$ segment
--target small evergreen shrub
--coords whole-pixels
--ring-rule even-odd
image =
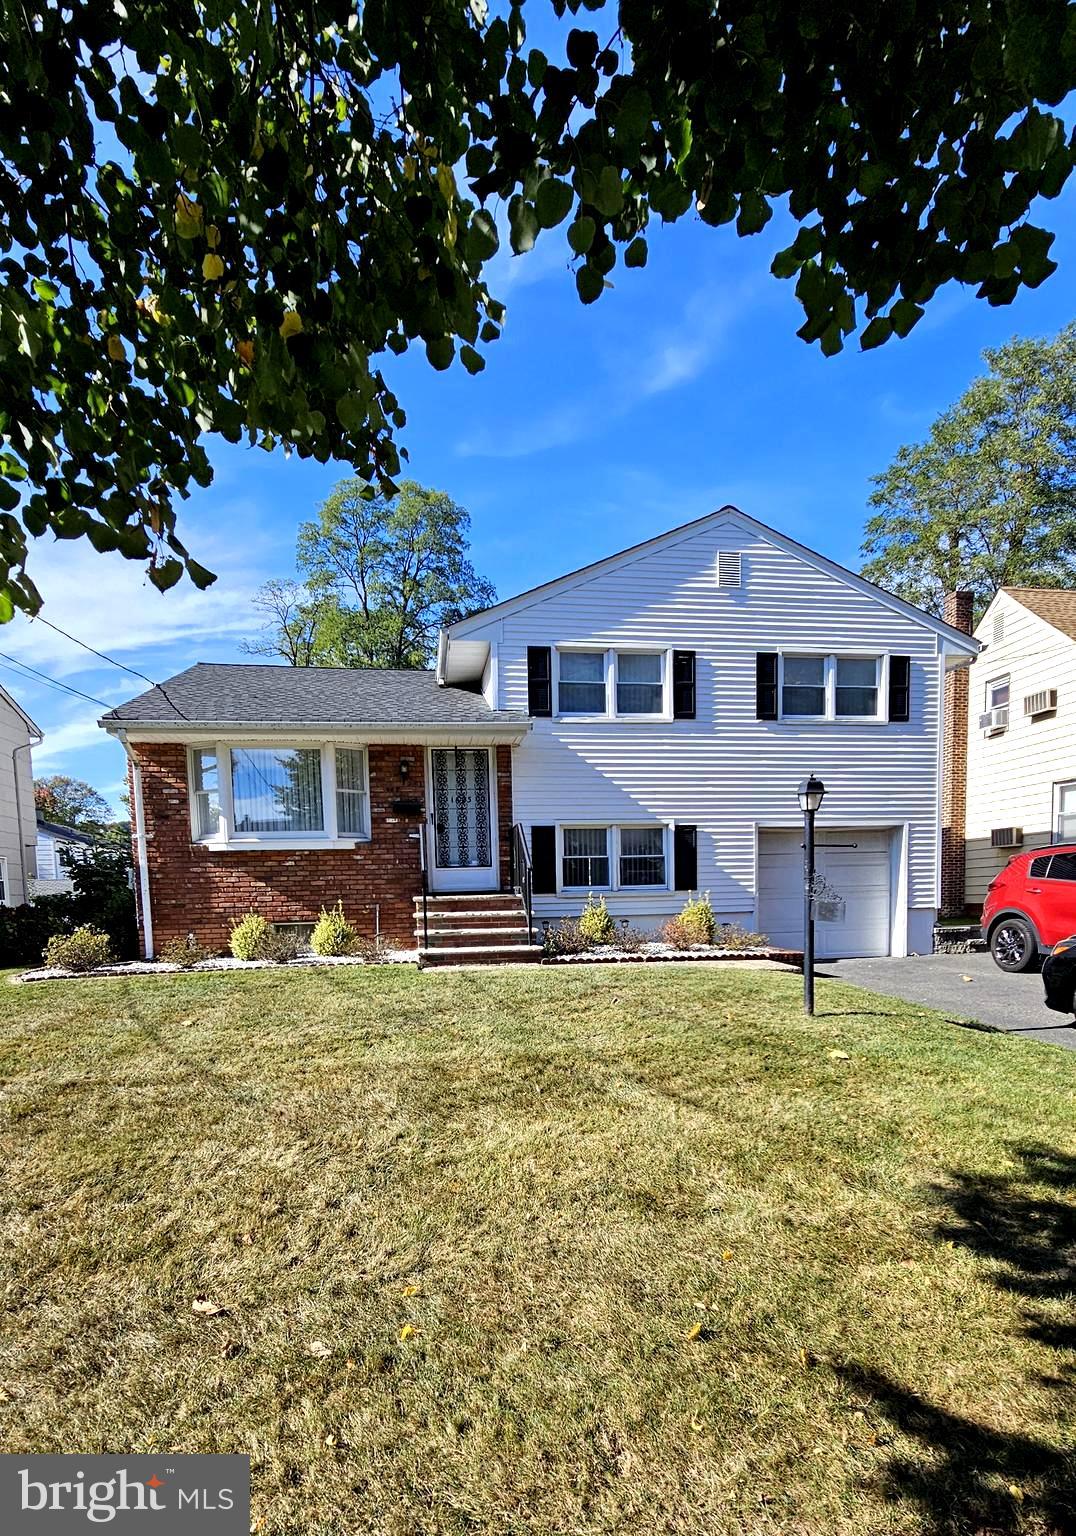
[[[613,918],[607,908],[604,896],[596,901],[590,892],[585,906],[578,920],[578,930],[588,948],[614,944],[616,937],[616,926]]]
[[[159,961],[177,966],[183,969],[189,969],[206,960],[213,958],[214,952],[207,946],[200,943],[192,931],[182,938],[174,938],[163,945],[157,957]]]
[[[341,900],[330,911],[323,908],[311,938],[311,948],[317,956],[340,956],[354,953],[358,936],[354,928],[344,915]]]
[[[238,960],[249,961],[264,958],[264,950],[271,927],[264,917],[254,912],[249,912],[232,926],[229,944],[232,955]]]
[[[696,897],[689,899],[679,915],[679,921],[694,944],[709,945],[713,943],[716,923],[708,891]]]
[[[88,972],[109,964],[112,959],[109,936],[88,924],[79,927],[69,934],[55,934],[48,941],[43,956],[46,967],[68,970],[77,973]]]

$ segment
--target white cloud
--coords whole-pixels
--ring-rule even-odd
[[[41,746],[34,747],[32,753],[34,770],[37,775],[44,764],[48,764],[50,772],[55,770],[57,761],[95,746],[108,746],[111,740],[97,724],[99,711],[93,713],[93,706],[87,706],[89,713],[72,719],[46,732],[45,739]]]

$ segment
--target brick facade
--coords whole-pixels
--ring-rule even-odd
[[[942,790],[941,865],[941,916],[957,916],[965,911],[965,835],[969,693],[969,670],[963,667],[947,672],[945,685]],[[973,594],[965,590],[945,594],[943,615],[947,623],[966,634],[973,633]]]
[[[342,900],[345,914],[360,933],[373,938],[378,922],[384,939],[409,947],[414,943],[413,897],[421,891],[419,843],[410,835],[422,825],[423,813],[394,811],[393,802],[404,798],[425,803],[425,750],[421,745],[370,746],[368,750],[372,840],[350,849],[272,849],[225,851],[192,842],[188,793],[186,748],[180,743],[132,745],[141,766],[151,910],[155,949],[190,932],[215,949],[226,949],[232,922],[253,909],[272,922],[315,922],[322,907]],[[501,886],[508,884],[512,795],[511,748],[495,749]],[[400,762],[406,758],[410,769],[406,782],[400,781]]]

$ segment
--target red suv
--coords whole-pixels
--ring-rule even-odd
[[[1040,954],[1050,950],[1057,942],[1076,933],[1076,843],[1023,853],[1012,858],[989,886],[982,914],[982,932],[997,966],[1012,973],[1028,969]]]

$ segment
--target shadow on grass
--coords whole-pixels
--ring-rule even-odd
[[[924,1530],[935,1536],[1007,1536],[1033,1531],[1049,1536],[1076,1536],[1076,1456],[1031,1435],[964,1419],[874,1369],[848,1362],[835,1368],[842,1381],[909,1439],[918,1442],[921,1454],[896,1452],[877,1475],[876,1492],[895,1502],[916,1501]],[[969,1251],[986,1266],[987,1278],[1001,1291],[1027,1299],[1022,1331],[1025,1338],[1043,1349],[1042,1370],[1034,1385],[1057,1393],[1058,1440],[1072,1413],[1076,1374],[1069,1354],[1076,1346],[1072,1306],[1076,1290],[1076,1158],[1045,1145],[1019,1144],[1011,1150],[1018,1167],[1004,1176],[957,1172],[933,1193],[943,1208],[933,1235],[937,1240]]]

